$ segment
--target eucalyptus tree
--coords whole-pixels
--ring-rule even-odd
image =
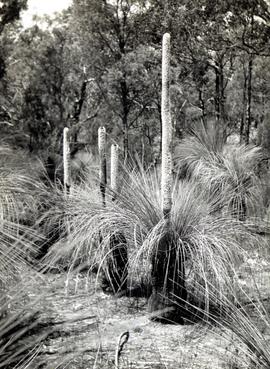
[[[219,0],[214,3],[207,0],[185,1],[177,2],[173,0],[162,1],[158,0],[149,1],[148,15],[149,25],[146,30],[153,43],[161,37],[162,30],[169,31],[173,37],[172,52],[180,71],[177,81],[181,86],[182,96],[187,102],[185,109],[188,115],[193,119],[201,118],[205,121],[213,117],[219,126],[224,139],[233,130],[240,129],[240,134],[245,142],[249,142],[249,134],[251,122],[255,119],[253,113],[255,106],[253,87],[255,80],[254,70],[256,58],[261,58],[268,55],[267,41],[269,32],[269,10],[267,4],[264,0],[240,1]],[[231,103],[241,90],[242,98],[238,102],[241,111],[231,109]],[[237,87],[240,91],[236,89],[235,78],[240,79]]]
[[[155,84],[157,80],[156,73],[160,63],[160,54],[154,46],[147,44],[143,38],[145,23],[144,16],[146,7],[142,1],[117,1],[113,2],[92,0],[88,2],[78,0],[73,2],[73,25],[81,46],[81,53],[83,62],[86,67],[88,77],[93,79],[92,88],[98,88],[103,98],[102,106],[97,119],[108,125],[108,130],[113,133],[113,136],[121,134],[123,138],[123,145],[125,156],[127,156],[128,150],[135,145],[137,150],[141,143],[136,140],[135,136],[141,131],[148,132],[150,146],[153,142],[153,137],[156,133],[153,120],[148,117],[153,116],[158,119],[160,112],[155,104],[157,100],[156,96],[159,89]]]

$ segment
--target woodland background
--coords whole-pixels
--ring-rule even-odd
[[[32,28],[23,29],[20,19],[20,12],[27,7],[27,0],[4,0],[0,9],[0,142],[38,155],[45,160],[50,156],[56,158],[62,153],[61,140],[64,125],[71,128],[72,158],[80,150],[86,148],[94,153],[97,145],[97,128],[104,125],[111,138],[122,145],[124,153],[136,153],[148,163],[159,160],[161,149],[161,39],[164,32],[169,32],[172,38],[171,85],[171,98],[175,143],[182,138],[190,127],[200,121],[217,124],[224,140],[233,135],[236,139],[246,143],[253,142],[262,145],[268,157],[270,148],[270,110],[268,102],[270,87],[270,70],[269,66],[270,48],[270,7],[265,0],[184,0],[180,1],[170,0],[114,0],[75,0],[70,8],[52,18],[36,19],[36,24]]]

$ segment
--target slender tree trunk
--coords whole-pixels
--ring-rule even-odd
[[[244,131],[246,118],[247,106],[247,77],[245,67],[245,65],[243,65],[243,69],[244,83],[243,87],[242,104],[242,113],[240,127],[240,133],[239,131],[240,137],[240,143],[242,144],[244,141]]]
[[[224,142],[226,141],[227,133],[227,123],[225,107],[225,96],[224,89],[225,91],[224,80],[224,73],[223,69],[222,62],[219,62],[215,68],[215,100],[216,120],[220,137]]]
[[[80,120],[80,116],[82,111],[83,105],[85,101],[86,97],[86,89],[88,81],[84,79],[81,86],[79,95],[74,104],[73,111],[72,119],[72,123],[75,129],[72,141],[71,158],[74,158],[79,149],[78,140],[78,136],[79,130],[77,126]]]
[[[247,86],[247,100],[246,117],[244,133],[244,140],[245,144],[249,144],[250,135],[251,121],[252,117],[251,116],[252,93],[252,87],[253,67],[253,55],[250,55],[249,58],[248,67]]]
[[[224,74],[223,66],[221,64],[220,69],[220,107],[221,135],[223,142],[226,142],[227,136],[227,118],[225,104],[226,99],[225,95],[225,91]]]
[[[206,124],[206,120],[205,103],[203,97],[203,93],[202,88],[199,88],[198,90],[199,100],[200,106],[202,113],[202,120],[204,124]]]
[[[170,35],[166,33],[163,38],[162,75],[162,169],[161,185],[162,201],[162,208],[165,220],[165,226],[164,233],[157,244],[156,251],[152,256],[152,270],[151,274],[152,288],[152,294],[149,299],[148,306],[153,320],[157,320],[163,322],[176,322],[183,323],[182,314],[182,308],[186,299],[185,278],[184,261],[181,249],[177,244],[177,240],[171,228],[170,217],[172,202],[172,169],[173,164],[172,155],[172,126],[170,106],[170,95],[169,91],[170,85]],[[176,301],[177,297],[181,298]]]
[[[123,128],[123,132],[124,138],[123,136],[124,156],[125,161],[127,158],[129,146],[128,129],[128,120],[129,108],[128,93],[128,89],[127,84],[125,78],[121,83],[122,103],[123,109],[122,122]]]
[[[216,67],[215,70],[215,104],[216,120],[219,127],[220,124],[220,71],[218,67]]]

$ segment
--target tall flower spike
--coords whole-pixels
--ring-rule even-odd
[[[116,144],[112,144],[111,147],[111,187],[115,194],[117,192],[118,188],[118,179],[119,161],[119,146]],[[115,195],[114,193],[114,197],[115,199]]]
[[[104,205],[105,207],[105,198],[107,179],[107,172],[106,151],[106,131],[105,127],[100,127],[98,130],[98,147],[99,151],[100,169],[99,175],[100,179],[100,188],[102,199]]]
[[[172,127],[170,105],[170,91],[169,93],[170,85],[170,34],[166,33],[163,37],[162,52],[162,99],[161,103],[162,117],[162,151],[161,180],[162,202],[162,208],[164,216],[168,216],[171,210],[172,202]]]
[[[64,177],[64,190],[65,194],[68,194],[70,192],[71,182],[71,172],[70,157],[70,153],[69,134],[69,128],[65,127],[63,131],[63,157]]]

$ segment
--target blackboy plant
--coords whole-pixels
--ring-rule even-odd
[[[258,173],[258,166],[262,159],[262,153],[259,147],[242,145],[226,145],[222,142],[215,144],[215,140],[218,141],[218,136],[214,126],[206,128],[203,124],[197,131],[193,130],[192,134],[181,141],[177,148],[175,158],[179,172],[185,173],[185,177],[197,179],[202,186],[214,195],[217,193],[224,195],[225,212],[230,212],[232,216],[244,221],[248,217],[262,216],[263,202],[263,192],[261,182]]]
[[[63,160],[64,180],[64,190],[65,194],[68,194],[70,192],[71,184],[71,172],[70,153],[69,134],[69,130],[66,126],[63,131]]]
[[[62,258],[69,261],[69,267],[87,264],[90,269],[97,264],[102,268],[109,258],[113,259],[112,246],[112,239],[120,234],[123,235],[129,256],[129,273],[131,281],[142,274],[151,281],[153,292],[149,302],[149,307],[156,319],[183,322],[182,315],[187,295],[186,286],[186,268],[194,280],[199,280],[205,291],[206,309],[209,290],[212,282],[216,289],[224,291],[231,282],[234,264],[243,254],[242,240],[247,239],[253,246],[256,238],[238,217],[233,218],[227,211],[227,199],[222,188],[217,191],[205,187],[203,176],[194,175],[189,177],[189,182],[173,178],[172,169],[172,135],[169,93],[169,62],[170,36],[166,33],[163,40],[162,118],[163,124],[163,143],[161,180],[155,171],[145,171],[141,165],[132,169],[122,167],[123,188],[113,189],[106,185],[105,129],[99,129],[99,148],[101,168],[99,183],[100,187],[87,184],[74,188],[74,192],[61,205],[59,213],[55,212],[54,217],[56,222],[64,218],[68,220],[70,227],[70,233],[60,244],[56,244],[48,257],[49,261],[55,263]],[[175,296],[183,302],[183,306],[179,309],[175,302]],[[100,189],[102,194],[102,201],[100,201]],[[197,169],[197,163],[193,169]]]
[[[104,269],[105,275],[102,281],[102,287],[104,290],[108,290],[112,289],[113,293],[116,293],[126,289],[127,283],[127,262],[126,239],[122,233],[112,233],[110,240],[110,254],[106,260],[106,265]],[[107,166],[106,143],[106,131],[105,127],[100,127],[98,131],[98,143],[100,166],[100,170],[99,174],[100,180],[100,189],[103,206],[106,207],[106,197],[107,175]],[[112,145],[111,150],[111,189],[116,191],[118,186],[119,148],[117,145]]]
[[[100,188],[103,205],[105,206],[106,202],[106,195],[107,175],[107,167],[106,146],[106,131],[105,127],[100,127],[98,130],[98,148],[99,152],[100,168],[99,177],[100,175]]]
[[[163,320],[175,320],[177,314],[180,322],[181,317],[181,311],[176,309],[176,305],[172,305],[173,294],[181,297],[184,302],[187,296],[185,285],[185,279],[184,256],[181,246],[177,248],[177,240],[171,226],[172,194],[173,173],[172,175],[173,164],[172,149],[173,151],[171,114],[170,107],[170,35],[166,33],[163,37],[162,58],[162,100],[161,104],[162,116],[162,152],[161,175],[161,190],[162,210],[164,217],[164,227],[161,233],[161,237],[157,241],[156,249],[153,253],[152,258],[152,270],[151,275],[152,293],[148,304],[150,313],[160,312],[158,319]],[[170,309],[169,312],[164,310]]]
[[[142,279],[150,282],[153,277],[153,256],[157,254],[159,242],[168,235],[168,224],[162,210],[162,196],[160,186],[160,175],[155,171],[146,171],[141,167],[134,169],[122,168],[124,181],[124,190],[119,189],[116,195],[107,185],[106,208],[100,200],[99,181],[94,185],[74,186],[74,191],[62,202],[60,211],[51,214],[50,219],[54,216],[54,224],[67,218],[70,228],[70,233],[60,242],[53,246],[47,257],[47,262],[56,266],[63,258],[69,266],[74,269],[79,265],[79,269],[86,266],[90,269],[98,264],[102,270],[108,258],[112,258],[111,245],[111,235],[123,234],[125,238],[129,257],[128,264],[129,280],[135,283]],[[217,209],[220,205],[216,198],[213,202],[207,192],[201,190],[196,181],[182,181],[175,177],[173,181],[172,192],[172,205],[170,215],[170,232],[173,236],[175,248],[173,252],[176,256],[174,260],[168,258],[175,273],[181,271],[179,263],[180,253],[186,270],[186,288],[189,289],[189,279],[199,281],[205,291],[204,295],[206,310],[208,297],[213,285],[216,290],[224,292],[231,283],[234,276],[234,264],[240,263],[245,251],[244,246],[254,248],[260,241],[241,221],[229,215],[218,213]],[[167,307],[175,313],[162,316],[170,320],[182,320],[179,311],[174,306],[176,298],[174,296],[176,290],[179,300],[180,296],[176,287],[169,296],[165,294]],[[179,279],[179,273],[168,282],[163,280],[166,285],[164,291],[168,286],[173,286]],[[183,280],[180,285],[183,290]]]
[[[119,293],[127,289],[128,265],[128,259],[126,239],[123,233],[113,233],[110,240],[110,245],[112,256],[108,258],[108,265],[107,269],[108,279],[111,287],[114,293]],[[116,200],[119,187],[119,151],[120,149],[118,145],[112,143],[111,148],[111,168],[110,177],[111,181],[112,201]]]

